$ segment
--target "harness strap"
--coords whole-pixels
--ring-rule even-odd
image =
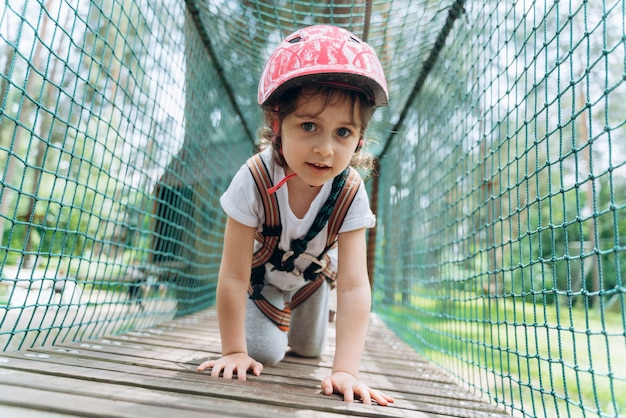
[[[248,159],[247,163],[255,181],[258,190],[264,207],[265,219],[262,232],[257,232],[257,238],[262,244],[262,248],[253,254],[252,267],[264,264],[271,256],[278,244],[282,230],[278,200],[275,194],[270,194],[266,191],[272,187],[272,182],[269,176],[267,168],[258,154]]]
[[[328,220],[328,232],[325,250],[318,257],[321,261],[323,258],[330,260],[326,255],[328,251],[336,245],[340,228],[352,202],[354,199],[361,183],[361,178],[359,174],[356,170],[350,168],[346,175],[346,180],[340,193],[336,200],[334,208]],[[303,273],[304,278],[313,274],[323,274],[326,278],[332,288],[334,288],[336,279],[336,272],[331,269],[329,261],[320,271],[315,271],[317,266],[312,263]]]
[[[295,261],[306,249],[309,243],[326,225],[334,210],[336,202],[343,190],[350,170],[348,168],[343,172],[334,178],[331,190],[329,195],[317,214],[307,234],[302,238],[293,240],[290,244],[290,256],[282,261],[279,269],[283,269],[286,271],[291,271],[294,269]],[[305,276],[306,280],[310,278]]]
[[[258,299],[252,299],[261,312],[276,325],[282,331],[288,332],[290,328],[291,311],[305,301],[321,287],[325,280],[324,277],[320,276],[315,280],[306,284],[295,293],[290,302],[286,303],[284,309],[279,309],[264,298]],[[247,291],[251,296],[254,291],[251,285]]]
[[[337,239],[339,230],[348,211],[357,193],[361,183],[361,178],[358,172],[354,169],[350,168],[347,174],[345,183],[335,203],[334,209],[329,218],[328,223],[327,248],[328,249],[332,248],[335,244]]]
[[[253,177],[263,203],[265,218],[262,231],[256,233],[256,239],[262,243],[262,247],[253,254],[252,263],[252,267],[251,284],[253,291],[250,298],[254,300],[259,300],[264,298],[260,293],[263,287],[265,270],[264,265],[272,256],[278,244],[282,230],[278,200],[275,194],[271,194],[266,191],[272,187],[272,182],[269,176],[267,168],[260,155],[257,154],[247,160],[247,164]]]
[[[289,331],[291,314],[291,309],[288,305],[283,309],[279,309],[262,296],[260,298],[256,299],[252,297],[255,290],[250,284],[248,291],[250,298],[264,315],[271,321],[278,326],[279,329],[286,332]]]
[[[275,193],[268,192],[273,186],[268,170],[260,155],[256,153],[247,162],[263,203],[265,218],[262,231],[256,233],[256,239],[263,244],[253,255],[249,298],[254,301],[261,311],[282,330],[288,330],[291,311],[317,290],[326,279],[333,287],[337,275],[330,267],[330,260],[326,252],[336,245],[339,230],[361,183],[361,178],[357,171],[350,167],[334,179],[330,195],[318,213],[310,230],[304,238],[291,243],[291,250],[287,253],[281,250],[278,246],[282,229],[278,201]],[[270,261],[274,267],[286,271],[293,271],[295,259],[302,256],[308,244],[323,228],[328,223],[328,231],[325,250],[300,274],[309,282],[298,291],[284,310],[278,309],[266,300],[261,293],[265,278],[265,264]]]

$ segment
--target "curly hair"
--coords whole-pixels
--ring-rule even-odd
[[[276,163],[284,167],[286,163],[280,151],[282,147],[282,141],[280,135],[276,135],[272,127],[277,119],[281,121],[296,110],[298,100],[303,96],[313,97],[319,95],[325,97],[325,105],[339,101],[347,100],[351,103],[354,115],[361,123],[360,138],[365,142],[364,136],[368,124],[374,112],[375,108],[364,95],[358,92],[327,86],[307,86],[293,88],[281,96],[277,103],[263,107],[265,125],[259,131],[259,150],[272,146],[273,150],[273,157]],[[360,147],[352,156],[351,166],[364,172],[368,172],[374,167],[374,157]]]

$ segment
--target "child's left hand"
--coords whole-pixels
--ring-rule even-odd
[[[351,374],[344,372],[336,372],[325,378],[321,383],[321,387],[324,394],[329,395],[334,393],[343,394],[345,402],[353,402],[356,394],[364,404],[370,405],[372,400],[376,401],[379,405],[386,406],[390,403],[394,402],[393,398],[378,391],[370,388],[366,385],[360,382]]]

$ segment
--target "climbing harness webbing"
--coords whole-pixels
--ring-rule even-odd
[[[291,310],[298,306],[319,289],[320,287],[326,279],[321,274],[318,278],[299,289],[294,295],[290,301],[285,303],[285,307],[281,309],[272,304],[266,299],[263,297],[253,300],[258,308],[262,312],[283,331],[289,331],[290,326]],[[249,294],[252,294],[252,285],[249,288]]]
[[[302,239],[292,240],[290,251],[284,252],[278,246],[282,229],[278,201],[275,193],[271,195],[268,191],[273,185],[267,168],[260,155],[256,155],[248,159],[247,164],[255,181],[264,207],[265,219],[262,231],[257,232],[256,239],[263,244],[253,255],[251,281],[249,288],[249,298],[254,301],[261,311],[282,330],[288,331],[289,327],[291,310],[304,301],[320,287],[325,279],[333,284],[337,274],[330,267],[330,260],[326,252],[336,244],[339,230],[361,183],[360,174],[350,167],[334,179],[330,195],[318,213],[310,229]],[[296,293],[283,309],[279,309],[267,301],[261,293],[265,277],[265,265],[268,261],[278,270],[292,272],[303,277],[309,282]],[[320,255],[316,257],[304,252],[309,242],[323,229],[328,223],[328,231],[325,248]],[[298,257],[302,257],[312,262],[304,271],[298,271],[293,264]]]

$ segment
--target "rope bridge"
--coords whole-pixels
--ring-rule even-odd
[[[626,414],[626,145],[626,6],[623,0],[536,2],[394,0],[265,1],[179,0],[11,0],[0,5],[0,349],[12,351],[145,328],[213,305],[224,219],[218,200],[236,170],[253,152],[261,115],[255,100],[256,86],[265,58],[285,35],[302,26],[324,22],[345,27],[374,46],[385,68],[390,89],[390,107],[379,110],[370,126],[368,151],[377,156],[377,166],[367,183],[379,226],[369,233],[370,272],[374,288],[374,309],[382,319],[417,351],[479,394],[517,416],[617,416]]]

